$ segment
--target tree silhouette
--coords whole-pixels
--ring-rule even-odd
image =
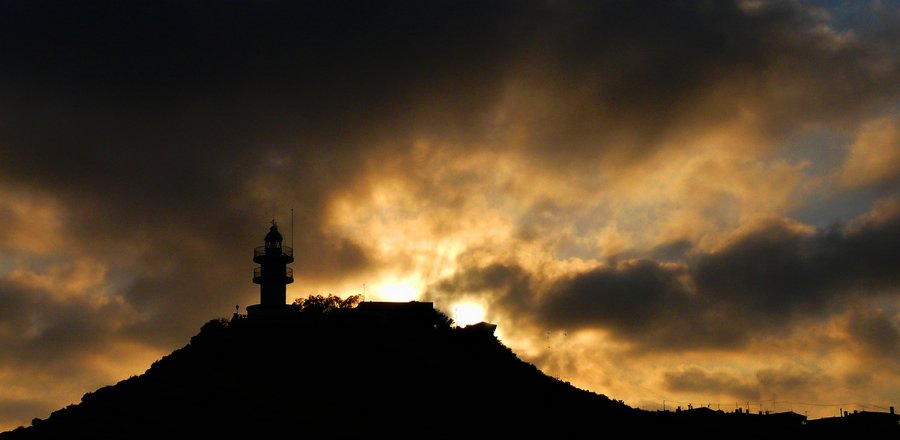
[[[344,299],[330,294],[326,296],[316,295],[311,295],[306,298],[298,298],[293,301],[293,306],[298,307],[301,313],[305,315],[320,316],[324,315],[332,311],[340,309],[351,309],[357,306],[361,299],[361,295],[353,295]]]
[[[433,325],[435,329],[440,330],[448,330],[452,328],[455,324],[454,320],[444,313],[437,309],[433,309]]]

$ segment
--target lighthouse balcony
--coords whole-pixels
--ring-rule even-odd
[[[292,247],[288,246],[272,247],[267,248],[266,246],[259,246],[254,249],[254,258],[270,255],[282,255],[287,256],[293,258],[293,251]]]
[[[268,283],[273,281],[288,284],[293,283],[293,269],[287,266],[279,278],[279,274],[268,273],[264,276],[262,272],[262,267],[256,267],[253,271],[253,282],[257,284],[262,284],[264,281]]]

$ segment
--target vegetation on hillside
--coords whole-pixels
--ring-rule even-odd
[[[331,312],[335,310],[346,309],[351,309],[355,307],[362,301],[362,295],[353,295],[343,299],[330,293],[327,296],[315,295],[311,295],[306,298],[296,298],[292,305],[298,308],[302,314],[309,315],[323,315]]]

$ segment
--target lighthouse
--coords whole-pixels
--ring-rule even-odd
[[[294,261],[292,247],[283,245],[283,238],[273,218],[269,231],[264,238],[264,245],[254,248],[253,261],[259,265],[254,268],[252,281],[260,286],[260,304],[247,307],[249,318],[289,314],[293,309],[286,304],[286,285],[293,282],[293,270],[288,265]]]

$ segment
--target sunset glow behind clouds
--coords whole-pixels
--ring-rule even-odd
[[[0,5],[0,39],[7,45],[0,87],[0,429],[13,428],[80,399],[84,393],[144,371],[156,359],[187,343],[204,322],[259,301],[250,260],[273,216],[295,248],[295,283],[288,286],[288,300],[312,294],[365,295],[368,300],[429,301],[462,324],[492,321],[505,344],[549,374],[640,408],[706,403],[831,416],[838,408],[882,410],[900,400],[900,2],[776,1],[620,1],[503,3],[381,2],[98,2],[86,8],[55,1]]]

